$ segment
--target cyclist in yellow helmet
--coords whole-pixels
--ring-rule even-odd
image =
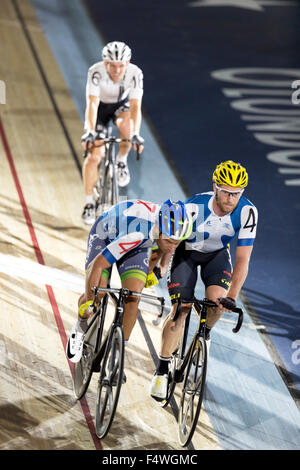
[[[168,281],[168,287],[173,307],[163,326],[160,354],[156,371],[152,380],[150,393],[153,398],[160,401],[165,399],[167,391],[169,361],[172,353],[176,348],[182,333],[185,319],[191,307],[186,303],[177,319],[173,320],[176,310],[178,298],[182,299],[193,299],[198,275],[198,266],[201,270],[201,277],[205,287],[205,297],[217,303],[218,307],[209,310],[207,321],[207,335],[208,347],[210,342],[210,330],[220,318],[225,310],[229,311],[236,306],[236,301],[247,276],[250,258],[256,233],[258,214],[256,207],[243,195],[245,189],[248,184],[248,175],[246,169],[239,163],[228,160],[219,164],[213,172],[213,191],[197,194],[185,201],[186,210],[194,214],[193,232],[186,241],[181,243],[176,250],[169,270]],[[237,236],[237,245],[235,255],[235,263],[232,268],[229,243]]]

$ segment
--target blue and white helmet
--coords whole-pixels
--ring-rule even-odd
[[[192,232],[193,228],[193,223],[192,216],[187,212],[185,204],[181,201],[173,202],[169,199],[162,204],[159,213],[159,230],[165,237],[170,238],[174,240],[179,241],[189,238]]]
[[[103,61],[110,62],[125,62],[123,63],[130,61],[131,57],[131,49],[124,42],[114,41],[109,43],[103,48],[102,53],[102,57]]]

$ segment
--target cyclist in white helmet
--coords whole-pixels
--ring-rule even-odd
[[[139,153],[143,150],[143,139],[140,135],[140,129],[142,117],[141,107],[143,92],[143,71],[135,65],[130,63],[131,57],[131,50],[124,42],[114,41],[107,44],[102,51],[102,61],[96,63],[89,68],[86,87],[86,104],[84,133],[82,137],[82,145],[85,150],[88,142],[91,149],[83,164],[83,179],[86,198],[82,219],[86,224],[93,224],[95,220],[95,201],[93,195],[93,190],[97,180],[97,169],[103,154],[103,131],[111,119],[120,131],[120,137],[126,139],[133,138],[135,143],[139,145]],[[123,187],[128,185],[130,180],[127,158],[131,147],[130,143],[124,142],[119,145],[119,152],[116,156],[118,185]]]

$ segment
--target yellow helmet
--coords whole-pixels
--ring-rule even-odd
[[[248,183],[248,175],[244,167],[240,163],[236,163],[230,160],[220,163],[216,168],[213,174],[213,182],[220,185],[222,184],[234,187],[246,187]]]

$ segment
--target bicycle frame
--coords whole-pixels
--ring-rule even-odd
[[[205,332],[207,315],[207,311],[209,307],[216,307],[217,305],[213,302],[206,299],[202,300],[192,299],[194,300],[185,300],[184,303],[193,304],[199,318],[198,321],[198,326],[196,331],[190,343],[187,351],[185,352],[188,334],[188,331],[190,319],[191,309],[186,318],[180,350],[178,352],[178,357],[181,363],[180,367],[175,369],[174,380],[177,383],[182,381],[185,369],[187,365],[193,346],[200,336],[205,336]],[[231,330],[235,333],[237,333],[241,327],[243,320],[243,314],[242,309],[236,308],[232,311],[239,314],[238,321],[236,327]],[[179,300],[176,312],[174,316],[174,320],[177,319],[181,311],[182,306],[182,302]]]
[[[181,363],[180,367],[175,370],[174,379],[175,383],[182,382],[184,373],[186,367],[192,350],[195,343],[201,335],[204,335],[205,331],[206,322],[207,314],[207,306],[202,306],[195,303],[194,304],[199,317],[197,329],[190,343],[187,351],[185,351],[186,347],[190,318],[192,308],[186,318],[185,323],[181,345],[179,352],[179,359]],[[177,309],[175,316],[175,318],[178,317],[180,308],[181,308],[181,303],[179,303]]]
[[[122,325],[122,321],[125,301],[125,298],[131,295],[146,299],[159,301],[161,305],[161,310],[160,315],[163,315],[165,303],[164,297],[159,297],[139,292],[131,291],[126,288],[114,288],[106,287],[108,288],[93,287],[92,289],[94,293],[94,300],[92,306],[97,309],[88,327],[86,334],[103,310],[106,311],[106,304],[102,304],[108,301],[108,293],[111,298],[115,306],[115,314],[110,329],[112,329],[113,325]],[[104,353],[105,348],[109,333],[108,332],[101,346],[100,343],[103,330],[104,318],[103,321],[99,323],[94,353],[96,354],[94,361],[93,367],[97,367],[97,363],[101,362],[101,359]],[[97,298],[99,292],[103,292],[106,294],[102,300],[99,308],[95,307]],[[119,296],[115,295],[119,293]]]

